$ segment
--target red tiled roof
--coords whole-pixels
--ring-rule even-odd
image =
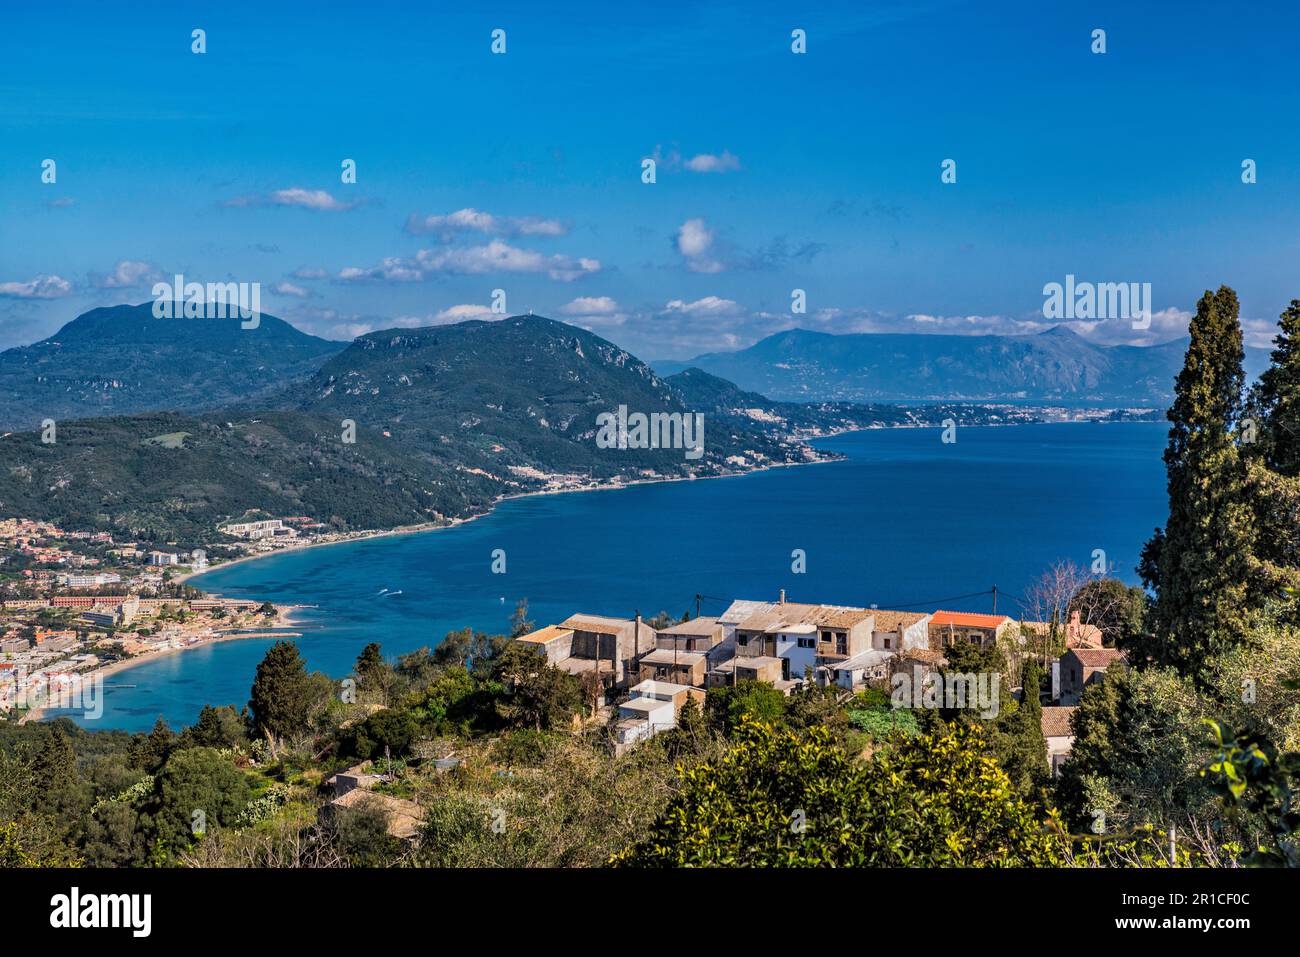
[[[931,621],[931,625],[942,626],[973,627],[995,629],[1010,621],[1009,616],[961,612],[947,611],[940,610],[935,612]]]
[[[1100,649],[1090,648],[1073,648],[1068,653],[1074,654],[1084,666],[1091,668],[1105,668],[1116,659],[1123,657],[1123,652],[1113,648],[1104,648]]]
[[[1041,727],[1045,737],[1055,737],[1068,736],[1072,734],[1071,723],[1072,716],[1077,709],[1076,707],[1054,707],[1043,707],[1041,717]]]

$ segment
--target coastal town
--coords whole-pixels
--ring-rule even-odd
[[[189,550],[116,541],[111,534],[64,530],[50,523],[24,519],[0,519],[0,715],[22,721],[44,716],[48,711],[72,708],[90,714],[102,703],[98,680],[146,660],[219,641],[253,637],[290,637],[293,607],[206,595],[183,582],[211,567],[205,549]],[[226,533],[238,543],[215,549],[232,560],[259,555],[291,542],[302,544],[319,538],[305,525],[273,520],[232,525]]]

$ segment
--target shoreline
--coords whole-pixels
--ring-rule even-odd
[[[83,677],[96,677],[105,679],[147,663],[154,662],[177,654],[230,641],[272,637],[264,630],[245,634],[225,634],[177,648],[169,648],[116,660],[86,672],[81,673]],[[51,707],[46,705],[40,707],[28,709],[18,723],[38,722],[58,715],[50,715]],[[301,632],[283,632],[284,637],[300,637]],[[274,627],[282,627],[278,622]]]
[[[349,537],[327,542],[314,542],[288,546],[260,554],[246,555],[171,579],[176,583],[187,583],[197,578],[241,564],[306,550],[374,540],[392,536],[417,534],[447,530],[485,518],[495,513],[497,506],[503,502],[543,496],[611,491],[646,485],[729,479],[762,473],[776,469],[833,463],[841,459],[829,457],[807,461],[771,463],[747,471],[705,476],[667,476],[580,487],[532,490],[501,495],[483,512],[450,520],[444,523],[423,523],[384,530],[364,531]],[[868,427],[861,429],[850,429],[813,437],[810,441],[876,428]],[[227,597],[218,592],[204,592],[219,597]]]
[[[359,532],[353,536],[332,541],[292,545],[257,555],[247,555],[172,579],[177,583],[184,583],[232,566],[299,551],[378,539],[391,536],[433,532],[452,528],[490,516],[502,502],[538,496],[610,491],[643,485],[726,479],[761,473],[775,469],[832,463],[841,459],[829,457],[809,461],[772,463],[741,472],[707,476],[668,476],[581,487],[533,490],[500,495],[484,512],[450,520],[444,523],[423,523],[382,530]],[[933,425],[900,424],[896,425],[872,425],[837,430],[802,438],[808,443],[854,433],[892,429],[941,428]],[[992,423],[976,427],[1001,428],[1032,424],[1143,424],[1139,422],[1091,423],[1085,420],[1067,420],[1059,422],[1024,423]],[[218,591],[209,594],[222,596]]]
[[[230,641],[271,637],[271,632],[282,633],[284,637],[300,637],[302,633],[288,630],[295,626],[295,612],[302,606],[277,606],[277,613],[274,621],[262,628],[232,633],[221,634],[177,648],[167,648],[115,660],[84,672],[78,672],[84,677],[97,677],[104,679],[145,664],[188,651]],[[19,724],[44,720],[50,717],[48,705],[30,709],[18,720]]]

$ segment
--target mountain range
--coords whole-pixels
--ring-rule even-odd
[[[1015,409],[945,403],[918,405],[775,401],[702,369],[687,368],[665,377],[623,349],[591,332],[535,315],[372,333],[345,344],[318,339],[264,314],[257,329],[241,329],[237,320],[155,320],[147,304],[92,310],[40,343],[4,353],[0,366],[10,432],[0,436],[0,515],[46,519],[72,529],[98,529],[145,541],[210,542],[216,526],[251,513],[309,516],[342,531],[442,522],[482,513],[503,496],[559,487],[577,488],[648,479],[710,477],[832,457],[808,444],[807,439],[847,429],[886,425],[935,425],[950,417],[965,425],[1033,420]],[[597,439],[602,418],[619,411],[703,419],[703,439],[698,456],[688,446],[611,448]],[[55,419],[54,442],[43,441],[38,427],[45,418]]]
[[[203,542],[216,526],[251,511],[310,516],[344,531],[436,522],[482,513],[501,497],[561,484],[572,487],[659,477],[704,477],[823,457],[802,440],[820,429],[818,412],[800,407],[797,425],[784,420],[762,397],[744,397],[745,409],[730,407],[735,387],[700,373],[686,378],[692,403],[639,359],[592,333],[538,316],[371,333],[345,345],[308,337],[265,315],[258,329],[196,323],[173,330],[141,306],[89,312],[49,339],[8,359],[11,383],[42,362],[60,367],[67,384],[78,354],[95,373],[76,375],[77,387],[54,388],[52,375],[35,375],[35,395],[14,387],[9,420],[34,429],[44,417],[55,419],[54,442],[43,442],[40,430],[0,435],[0,514],[48,519],[69,528],[109,529],[147,541]],[[633,412],[706,416],[700,456],[688,456],[686,448],[607,448],[595,441],[599,417],[622,406]],[[828,411],[823,422],[831,430],[860,424]],[[101,410],[146,407],[132,415],[100,415]]]
[[[1174,380],[1183,363],[1187,338],[1151,346],[1109,346],[1093,343],[1063,325],[1040,334],[1015,336],[971,336],[916,334],[830,334],[797,329],[776,333],[740,351],[703,354],[688,361],[658,361],[653,366],[665,376],[694,366],[776,400],[791,401],[909,402],[960,401],[1166,407],[1171,400]],[[1248,349],[1246,373],[1251,377],[1267,366],[1268,350]]]

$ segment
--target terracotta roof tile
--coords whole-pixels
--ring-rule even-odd
[[[1049,737],[1072,736],[1071,719],[1077,707],[1042,707],[1041,725],[1044,736]]]

